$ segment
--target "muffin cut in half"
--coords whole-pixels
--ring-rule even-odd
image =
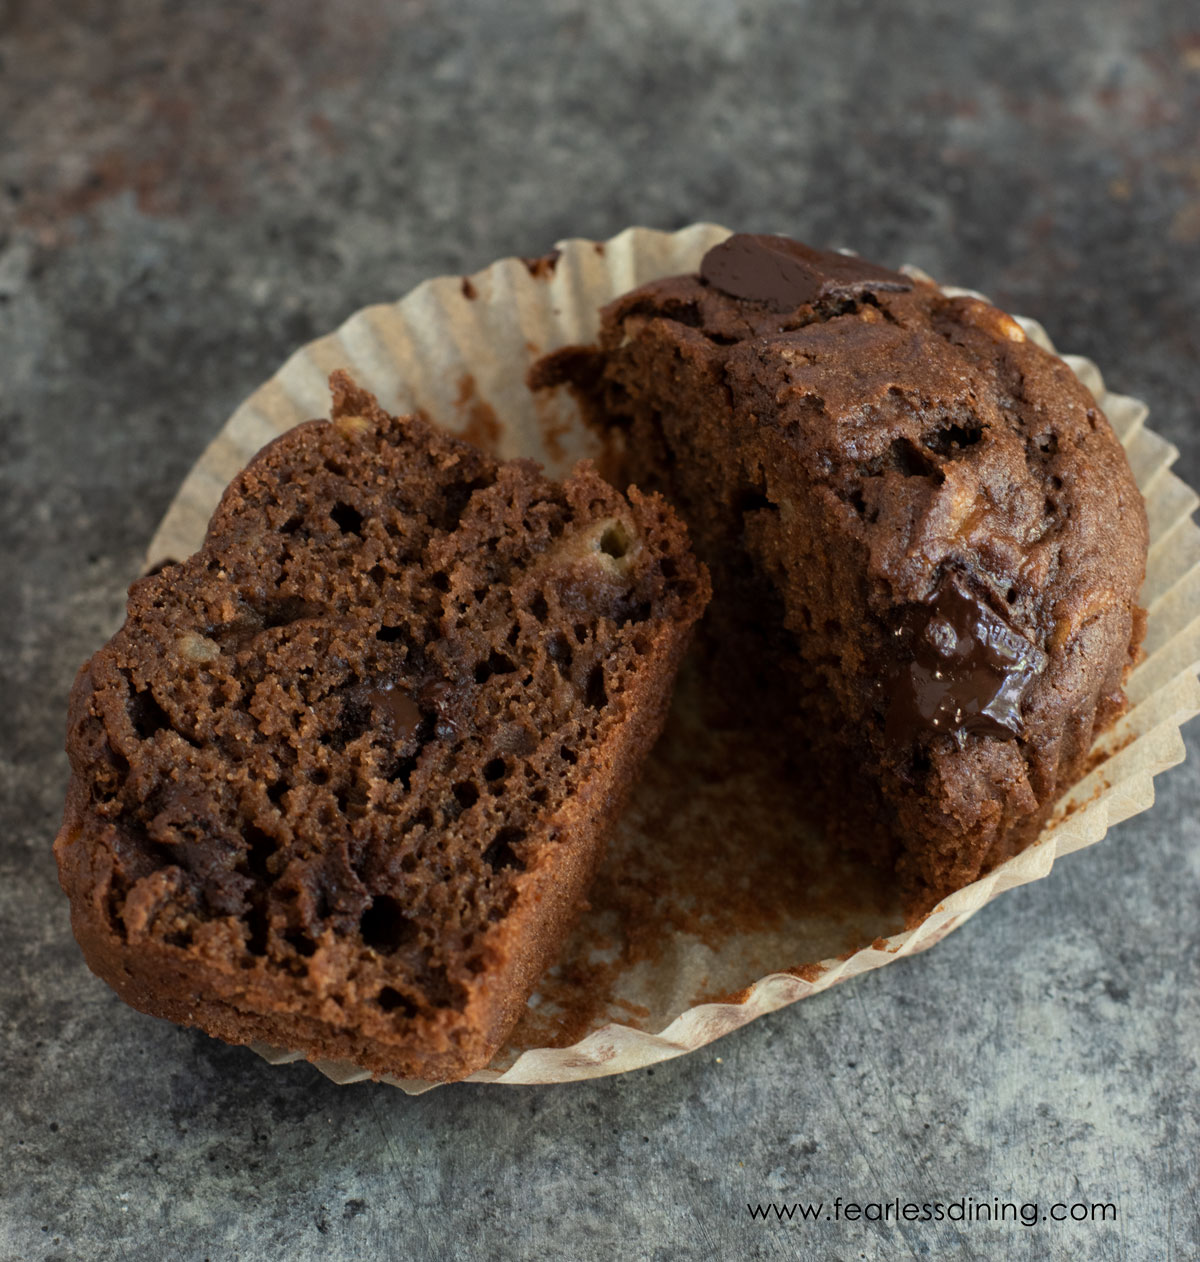
[[[561,943],[602,853],[603,839],[663,722],[678,661],[710,590],[680,521],[657,495],[618,494],[584,464],[558,485],[527,460],[500,463],[414,417],[392,418],[343,374],[334,374],[332,420],[298,426],[265,448],[227,490],[199,553],[133,585],[123,629],[83,667],[72,692],[68,744],[72,776],[56,853],[76,935],[91,968],[132,1005],[238,1043],[257,1040],[363,1066],[377,1074],[450,1081],[488,1063]]]
[[[571,385],[622,455],[629,480],[663,491],[682,512],[713,575],[714,599],[705,639],[732,691],[760,722],[774,723],[833,790],[826,822],[856,844],[876,829],[896,856],[909,911],[917,916],[1036,837],[1061,794],[1084,772],[1094,737],[1124,709],[1123,680],[1138,652],[1145,621],[1137,602],[1149,538],[1144,507],[1123,450],[1089,392],[1061,360],[1031,342],[1014,319],[975,297],[946,297],[937,286],[843,254],[816,250],[784,237],[735,235],[707,253],[698,273],[647,283],[604,309],[599,348],[568,348],[534,365],[531,386]]]

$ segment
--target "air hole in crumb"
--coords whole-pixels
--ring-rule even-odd
[[[622,625],[635,624],[644,621],[649,618],[651,611],[651,604],[647,601],[634,601],[625,596],[614,602],[612,614],[613,619]]]
[[[281,806],[283,797],[290,786],[288,781],[281,779],[266,788],[267,798],[277,807]]]
[[[134,693],[130,700],[128,708],[131,721],[139,738],[146,741],[160,730],[172,728],[170,719],[150,690]]]
[[[413,816],[410,827],[415,828],[432,828],[434,821],[433,814],[429,807],[424,807]],[[405,870],[411,871],[411,867]],[[406,856],[406,858],[411,858],[411,856]]]
[[[308,934],[300,930],[290,930],[283,935],[286,943],[299,955],[303,957],[310,957],[315,954],[316,945]]]
[[[382,953],[394,952],[415,937],[416,929],[397,899],[387,895],[377,895],[360,919],[360,932],[364,945]]]
[[[607,705],[608,699],[605,683],[603,667],[597,664],[589,673],[585,688],[585,704],[594,709],[601,709]]]
[[[329,784],[330,780],[330,774],[326,769],[318,767],[312,770],[308,773],[308,778],[311,784],[318,787],[323,787]]]
[[[525,830],[511,826],[501,829],[484,853],[483,859],[496,871],[511,867],[517,871],[524,871],[525,865],[512,848],[526,838]]]
[[[676,563],[671,558],[665,558],[660,563],[659,569],[662,576],[666,579],[674,579],[677,575],[678,571]]]
[[[746,490],[739,495],[734,504],[734,512],[743,516],[750,513],[765,510],[777,510],[778,506],[774,504],[761,492],[754,490]]]
[[[337,502],[330,511],[329,516],[336,526],[344,533],[353,533],[361,537],[362,533],[363,517],[360,512],[344,502]]]
[[[511,673],[517,668],[507,656],[494,651],[489,656],[486,662],[481,662],[475,667],[474,676],[476,683],[481,684],[485,682],[493,675],[501,675]]]
[[[483,775],[486,781],[493,782],[502,779],[507,772],[507,765],[504,759],[500,758],[496,758],[489,761],[483,768]]]
[[[1017,588],[1014,586],[1009,588],[1006,594],[1006,602],[1011,605],[1016,603],[1018,596]]]
[[[246,949],[249,954],[259,957],[266,956],[269,943],[269,922],[265,897],[261,897],[251,904],[246,917],[247,940]]]
[[[530,603],[529,610],[533,617],[540,622],[545,621],[548,616],[549,612],[547,601],[542,593],[539,592],[535,594]]]
[[[403,642],[408,638],[407,628],[401,627],[383,626],[376,632],[375,637],[380,642],[388,643]]]
[[[453,790],[454,796],[463,810],[468,809],[479,801],[480,793],[475,784],[469,781],[463,781],[454,785]]]
[[[455,483],[447,487],[442,493],[441,512],[433,519],[433,523],[440,529],[448,533],[455,529],[470,500],[476,491],[487,489],[493,482],[492,478],[485,476],[462,483]]]
[[[257,880],[268,884],[273,878],[268,862],[278,849],[278,844],[275,839],[254,825],[247,825],[242,833],[246,843],[245,860],[246,871]]]
[[[410,788],[412,775],[416,768],[417,763],[415,758],[410,757],[397,760],[387,772],[386,777],[391,783],[399,783],[406,791]]]
[[[391,1013],[399,1012],[403,1017],[408,1018],[415,1016],[417,1009],[415,1004],[400,992],[391,987],[384,987],[379,992],[377,998],[378,1005],[384,1012]]]
[[[318,612],[317,607],[297,596],[287,596],[267,605],[261,613],[263,629],[269,629],[285,626],[305,618],[311,618]]]
[[[279,529],[281,534],[294,534],[300,527],[303,523],[303,516],[300,514],[294,514],[286,520]]]
[[[1048,497],[1045,500],[1045,515],[1049,517],[1055,515],[1057,511],[1057,507],[1054,501]]]
[[[935,476],[939,471],[924,452],[908,439],[902,437],[894,440],[889,447],[884,460],[884,469],[897,471],[906,477],[926,477]],[[949,444],[944,448],[930,444],[947,431],[937,431],[925,445],[930,450],[942,454],[949,449]]]
[[[564,762],[570,765],[576,765],[578,761],[577,754],[569,747],[564,745],[560,747],[559,753]]]
[[[339,809],[348,819],[361,819],[369,813],[369,807],[370,799],[368,790],[359,783],[348,789],[339,789],[336,795]]]
[[[388,576],[387,571],[380,565],[374,565],[369,572],[369,576],[376,585],[382,585]]]
[[[964,427],[954,423],[923,434],[921,441],[924,447],[940,455],[949,455],[972,446],[982,440],[983,426]]]
[[[567,678],[573,658],[573,652],[569,639],[561,632],[555,632],[549,639],[547,643],[547,654],[552,662],[556,665],[563,676]]]
[[[605,529],[599,540],[599,548],[602,553],[619,560],[626,555],[630,546],[631,538],[623,523],[615,522]]]

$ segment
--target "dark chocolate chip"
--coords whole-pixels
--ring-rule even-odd
[[[1020,706],[1027,686],[1047,665],[1046,655],[978,599],[952,581],[944,586],[928,607],[918,609],[896,633],[898,640],[908,645],[908,656],[895,670],[886,730],[888,740],[905,741],[927,733],[951,733],[960,739],[968,732],[1010,739],[1024,734]]]
[[[390,684],[385,684],[372,689],[363,694],[363,699],[369,706],[377,722],[389,729],[393,740],[402,743],[414,738],[422,717],[418,705],[406,693]]]
[[[760,302],[777,311],[789,310],[827,298],[853,298],[868,292],[911,290],[913,283],[908,277],[850,255],[814,249],[788,237],[769,235],[736,234],[707,252],[702,261],[699,275],[707,283],[733,297]]]

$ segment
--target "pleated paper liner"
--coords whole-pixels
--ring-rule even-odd
[[[1152,805],[1154,776],[1184,758],[1180,724],[1200,710],[1200,529],[1189,519],[1199,498],[1169,471],[1177,451],[1145,427],[1146,406],[1106,390],[1098,369],[1084,358],[1063,356],[1100,403],[1124,445],[1148,507],[1151,541],[1143,602],[1150,611],[1144,658],[1128,681],[1129,711],[1099,742],[1091,772],[1071,791],[1036,844],[941,903],[921,924],[907,930],[886,872],[837,852],[818,831],[797,823],[802,807],[776,753],[707,729],[699,709],[705,682],[685,666],[668,726],[618,828],[590,901],[559,963],[544,979],[505,1049],[472,1081],[506,1083],[560,1082],[624,1072],[692,1051],[762,1015],[934,944],[1004,890],[1046,876],[1059,856],[1098,842],[1110,826]],[[343,367],[394,413],[417,410],[502,457],[533,456],[559,477],[581,456],[603,457],[599,437],[584,427],[566,390],[533,396],[525,386],[526,368],[546,351],[595,340],[600,306],[633,287],[662,276],[695,270],[704,252],[729,232],[703,223],[670,234],[634,227],[603,243],[572,239],[543,260],[503,259],[474,276],[427,280],[397,304],[367,307],[336,332],[304,347],[238,409],[185,480],[152,542],[147,564],[195,552],[225,485],[264,444],[295,423],[328,414],[328,374]],[[339,1083],[369,1076],[356,1066],[318,1063],[320,1070]],[[257,1046],[274,1064],[299,1059],[300,1052]],[[1017,316],[1029,336],[1053,350],[1039,324]],[[408,1081],[395,1084],[413,1093],[431,1084]]]

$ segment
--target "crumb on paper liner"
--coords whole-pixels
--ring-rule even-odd
[[[1190,518],[1200,499],[1169,470],[1178,451],[1144,426],[1148,408],[1136,399],[1108,392],[1094,363],[1076,356],[1062,357],[1096,397],[1122,443],[1148,507],[1150,546],[1142,598],[1149,615],[1143,658],[1128,680],[1129,711],[1099,740],[1092,769],[1063,799],[1039,841],[944,901],[918,925],[905,929],[898,903],[879,867],[838,853],[817,833],[798,824],[765,750],[741,751],[702,728],[694,702],[699,683],[684,670],[669,724],[619,825],[590,901],[558,964],[545,976],[505,1049],[467,1081],[518,1084],[561,1082],[624,1072],[692,1051],[766,1013],[933,945],[1005,889],[1047,876],[1057,857],[1097,842],[1111,826],[1153,804],[1153,777],[1185,757],[1180,725],[1200,709],[1200,529]],[[723,227],[699,223],[672,234],[634,227],[605,242],[569,239],[543,260],[504,259],[472,276],[426,280],[399,303],[365,308],[334,333],[302,348],[236,411],[186,478],[150,545],[147,566],[196,551],[223,489],[261,447],[295,423],[328,414],[328,373],[343,367],[393,412],[418,411],[501,457],[534,456],[559,478],[581,457],[602,458],[601,439],[583,426],[567,390],[531,395],[525,384],[526,367],[548,351],[596,340],[601,305],[649,279],[695,270],[705,251],[729,234]],[[341,1084],[371,1077],[357,1066],[315,1062],[323,1074]],[[303,1059],[303,1054],[258,1044],[253,1048],[273,1064]],[[1028,337],[1054,351],[1039,323],[1017,316]],[[436,1084],[407,1080],[393,1084],[415,1094]]]

